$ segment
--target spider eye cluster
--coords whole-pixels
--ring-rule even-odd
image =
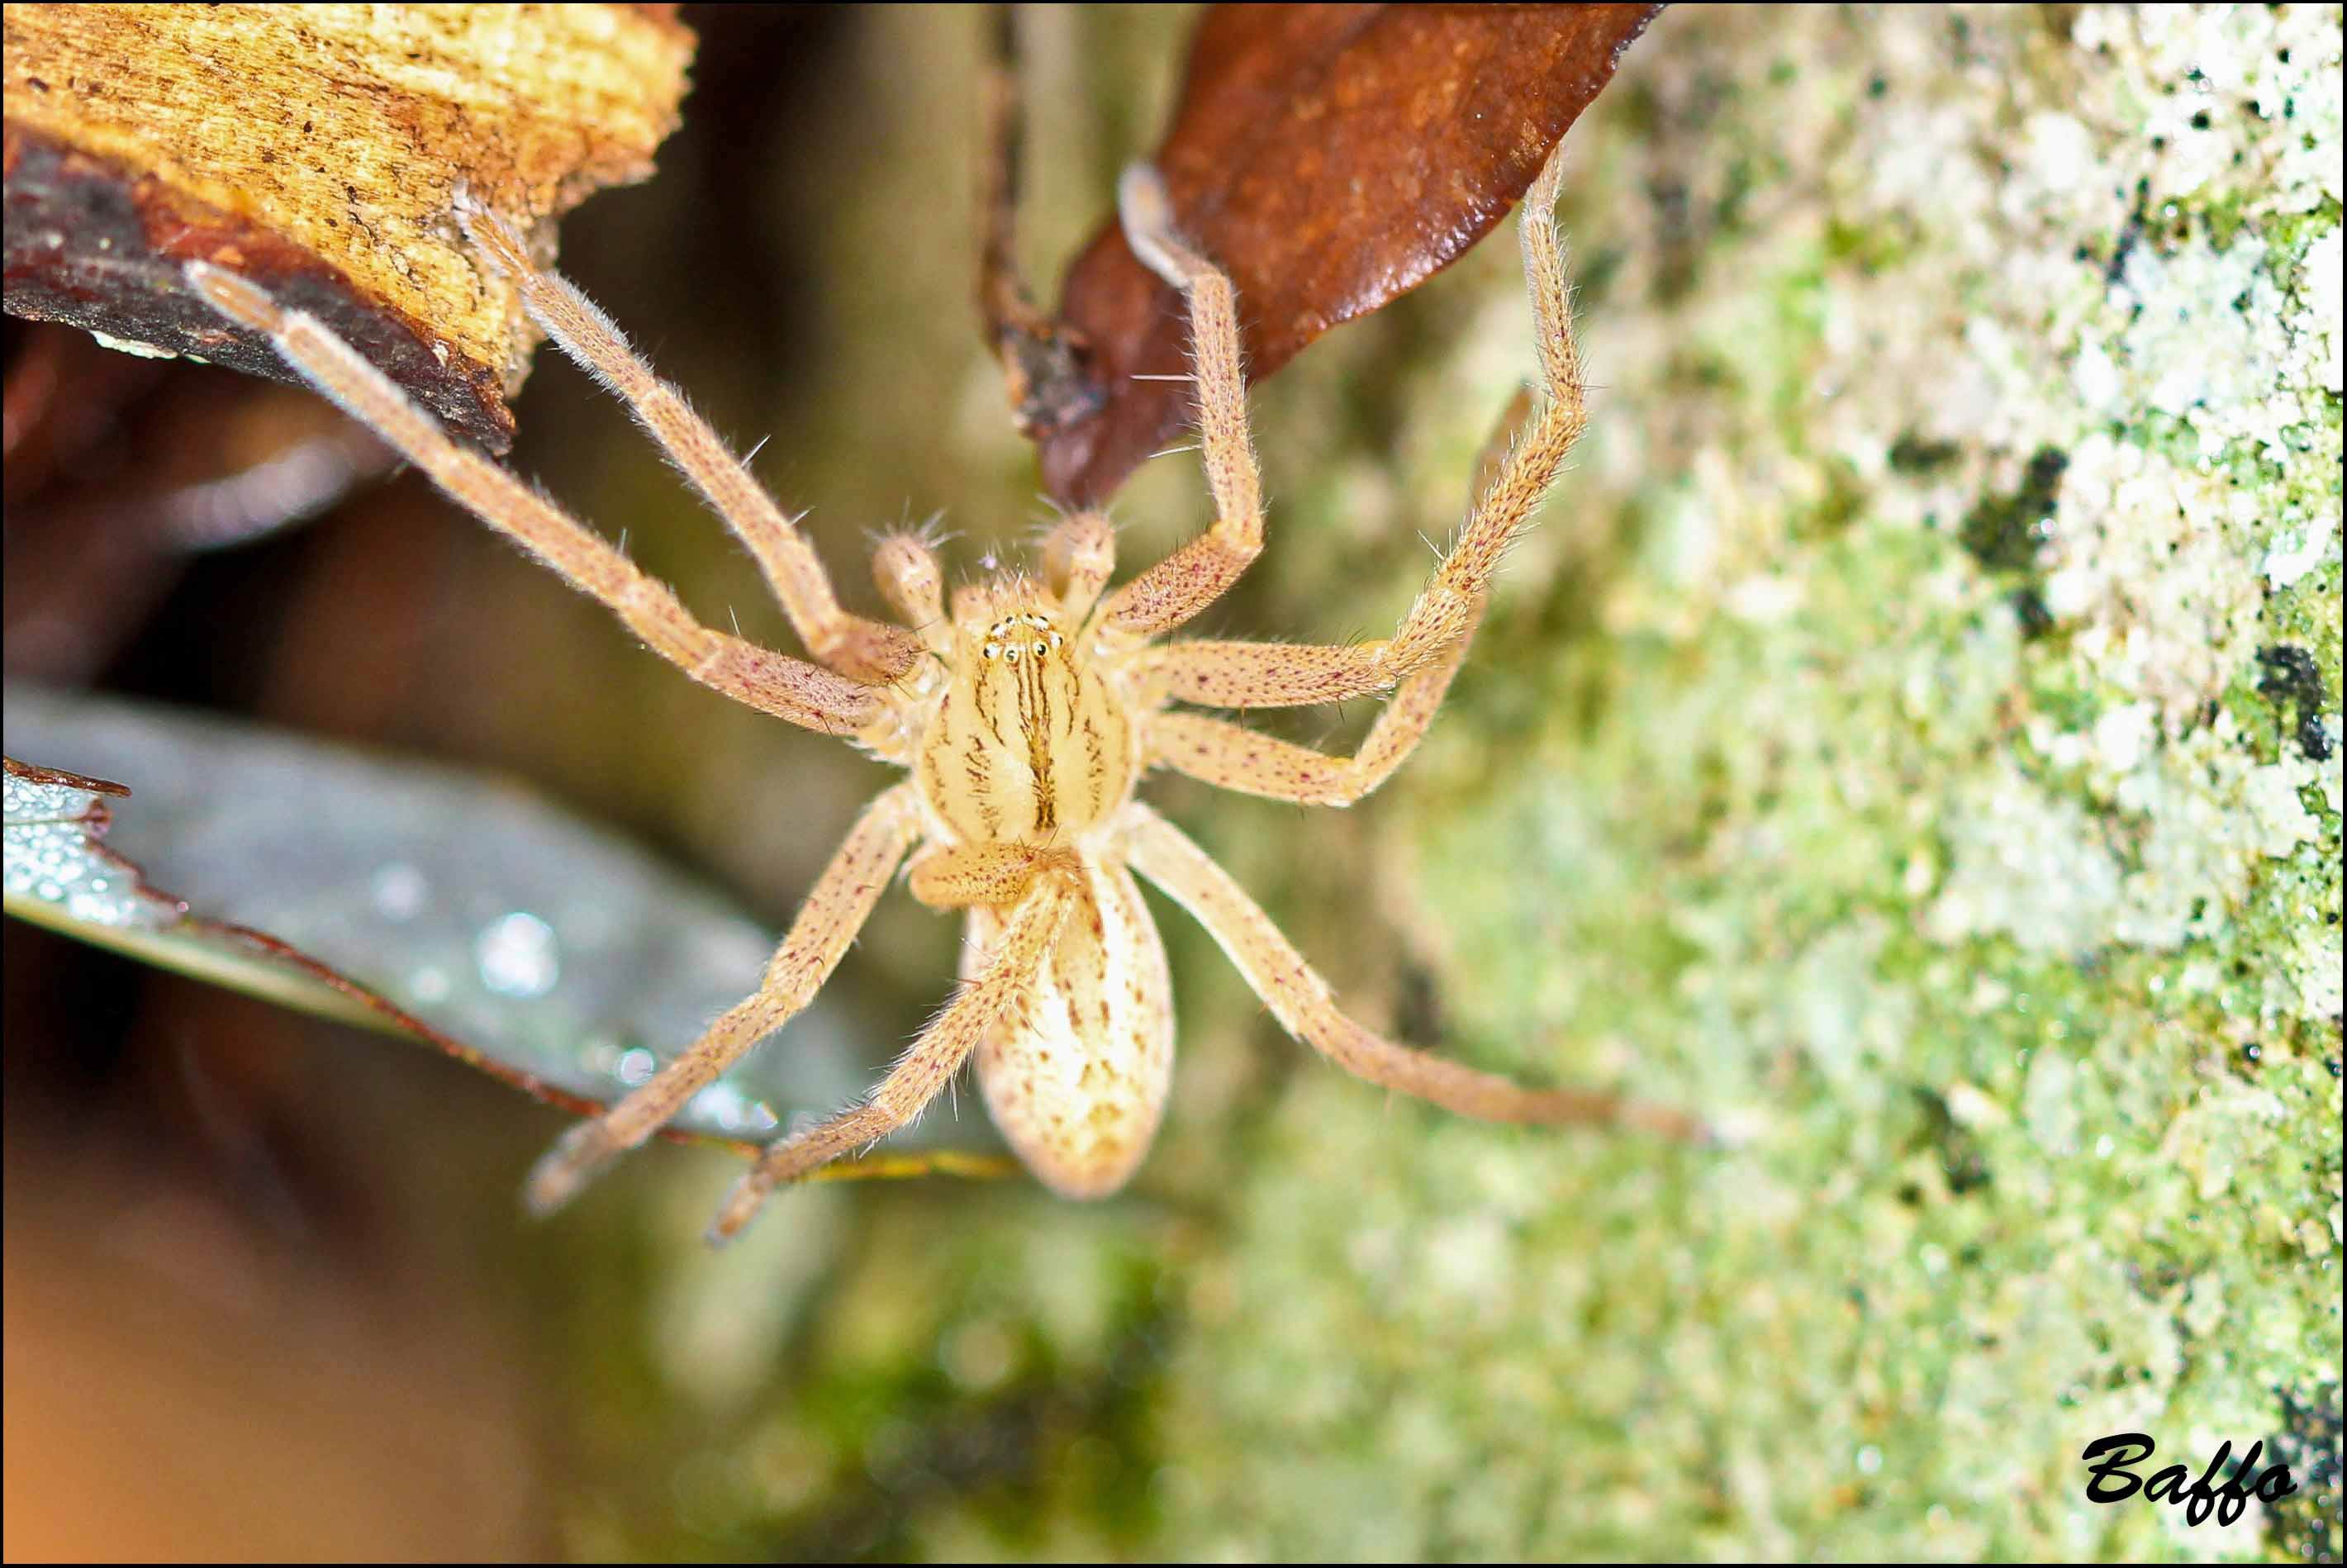
[[[1039,613],[1030,612],[1006,617],[989,627],[980,652],[985,659],[1017,663],[1024,655],[1042,660],[1062,645],[1064,639],[1048,617]]]

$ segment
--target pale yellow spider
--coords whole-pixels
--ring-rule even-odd
[[[458,220],[479,253],[518,284],[527,312],[568,353],[622,399],[750,549],[816,663],[774,652],[700,625],[669,590],[523,482],[462,444],[327,328],[221,268],[190,262],[189,279],[220,313],[269,337],[292,366],[480,518],[613,611],[656,651],[723,694],[910,770],[868,806],[812,890],[754,993],[620,1103],[565,1135],[532,1172],[527,1196],[540,1212],[560,1205],[607,1160],[644,1142],[702,1088],[805,1005],[841,958],[901,864],[917,899],[969,914],[961,983],[952,1000],[860,1103],[770,1145],[722,1206],[712,1237],[736,1233],[773,1189],[911,1122],[972,1054],[989,1109],[1011,1146],[1042,1182],[1069,1197],[1102,1197],[1125,1184],[1150,1146],[1168,1095],[1174,1026],[1165,954],[1133,875],[1151,879],[1204,924],[1285,1028],[1357,1076],[1475,1117],[1525,1123],[1625,1120],[1683,1137],[1698,1130],[1685,1117],[1604,1092],[1529,1089],[1386,1040],[1339,1011],[1326,984],[1224,870],[1134,794],[1155,766],[1275,800],[1343,806],[1374,790],[1415,748],[1460,664],[1505,547],[1533,513],[1584,425],[1583,395],[1554,219],[1561,160],[1553,156],[1525,200],[1521,234],[1546,395],[1392,638],[1344,647],[1163,640],[1221,597],[1261,551],[1263,527],[1231,282],[1174,233],[1163,186],[1151,169],[1130,170],[1119,192],[1122,224],[1135,252],[1189,300],[1201,450],[1219,516],[1206,533],[1111,592],[1112,531],[1096,513],[1069,516],[1047,538],[1040,578],[1010,572],[958,590],[947,614],[938,559],[918,537],[888,538],[874,559],[877,583],[903,628],[843,610],[809,545],[723,444],[575,287],[534,265],[509,223],[458,193]],[[1390,690],[1392,695],[1355,756],[1328,756],[1170,702],[1231,708],[1316,704]]]

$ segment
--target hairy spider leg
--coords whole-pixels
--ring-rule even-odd
[[[937,1097],[1021,989],[1030,985],[1077,900],[1077,883],[1066,873],[1054,868],[1037,876],[1030,891],[1010,915],[1000,941],[979,976],[958,986],[951,1000],[860,1104],[770,1145],[751,1170],[737,1181],[709,1232],[712,1242],[727,1241],[753,1218],[773,1190],[910,1122]]]
[[[622,402],[753,555],[797,634],[819,662],[857,679],[886,683],[904,674],[921,653],[920,643],[902,629],[852,614],[840,606],[816,553],[747,468],[676,387],[658,377],[606,313],[559,274],[541,270],[531,261],[522,238],[509,221],[459,188],[454,206],[459,223],[478,251],[517,285],[528,314],[577,363]]]
[[[1586,401],[1580,354],[1572,326],[1569,283],[1553,211],[1564,164],[1560,143],[1525,198],[1522,212],[1521,241],[1541,363],[1542,398],[1536,416],[1522,425],[1503,417],[1501,431],[1512,438],[1429,584],[1401,620],[1392,638],[1341,646],[1304,646],[1206,641],[1184,641],[1148,650],[1139,656],[1170,699],[1226,708],[1314,704],[1384,691],[1440,660],[1476,630],[1491,579],[1509,546],[1533,516],[1586,425]],[[1215,360],[1200,355],[1201,394]],[[1192,257],[1184,265],[1194,268],[1206,264]]]
[[[1260,478],[1249,429],[1235,294],[1231,280],[1175,234],[1163,179],[1146,164],[1126,169],[1119,187],[1120,215],[1128,241],[1143,261],[1184,292],[1187,300],[1202,456],[1218,515],[1210,528],[1111,593],[1101,606],[1096,625],[1112,639],[1135,643],[1184,625],[1221,597],[1258,556],[1265,541]]]
[[[1286,1030],[1352,1075],[1479,1120],[1545,1124],[1621,1122],[1683,1140],[1702,1141],[1708,1136],[1702,1123],[1685,1113],[1603,1091],[1528,1089],[1503,1078],[1390,1041],[1347,1016],[1337,1007],[1330,988],[1234,879],[1202,849],[1151,809],[1136,801],[1126,808],[1130,865],[1199,920]]]
[[[639,1145],[678,1113],[689,1100],[808,1004],[839,962],[921,832],[922,817],[915,786],[900,782],[868,804],[811,890],[769,964],[758,991],[717,1020],[702,1037],[608,1112],[571,1128],[538,1163],[526,1184],[526,1202],[534,1212],[546,1214],[566,1204],[611,1157]]]
[[[263,289],[221,268],[190,261],[185,273],[199,295],[227,318],[267,336],[282,357],[317,390],[392,445],[460,505],[516,542],[578,589],[601,602],[657,652],[698,682],[745,704],[825,734],[854,735],[882,715],[881,692],[847,677],[705,627],[692,617],[670,589],[645,575],[609,543],[513,475],[449,436],[436,419],[323,323],[305,313],[283,309]]]

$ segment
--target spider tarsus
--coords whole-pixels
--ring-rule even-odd
[[[759,1169],[753,1169],[737,1180],[705,1234],[705,1240],[712,1247],[722,1246],[733,1241],[753,1220],[774,1188],[774,1182]]]
[[[1709,1123],[1696,1115],[1667,1106],[1635,1100],[1624,1100],[1620,1106],[1616,1116],[1621,1123],[1697,1148],[1717,1148],[1724,1146],[1724,1140]]]
[[[487,201],[478,195],[467,181],[460,179],[452,190],[449,205],[460,226],[470,235],[476,224],[496,219],[497,215]]]
[[[185,262],[182,272],[190,286],[216,308],[244,325],[271,332],[283,314],[265,290],[227,269],[198,260]]]
[[[473,248],[478,259],[497,276],[515,272],[518,265],[527,265],[527,252],[520,233],[510,220],[473,191],[468,183],[460,181],[450,195],[450,210],[461,233]],[[602,372],[589,364],[589,371],[602,379]]]
[[[533,1165],[524,1187],[525,1206],[532,1214],[545,1217],[568,1204],[614,1155],[620,1152],[600,1121],[587,1121],[572,1128]]]
[[[1148,162],[1128,164],[1119,180],[1118,205],[1121,228],[1137,258],[1168,283],[1179,289],[1187,287],[1193,271],[1177,253],[1182,244],[1176,236],[1171,198],[1161,173]]]

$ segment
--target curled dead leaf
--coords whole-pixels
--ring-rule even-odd
[[[1662,7],[1652,5],[1217,5],[1202,17],[1173,123],[1156,155],[1184,231],[1234,277],[1242,304],[1250,376],[1267,376],[1330,327],[1375,310],[1457,259],[1505,216],[1573,121],[1610,80],[1620,56]],[[1071,348],[1072,384],[1013,386],[1040,453],[1046,492],[1070,505],[1097,502],[1189,420],[1184,320],[1177,294],[1135,259],[1112,220],[1081,254],[1065,277],[1055,330]],[[1030,352],[1020,367],[1031,376],[1046,357]]]

